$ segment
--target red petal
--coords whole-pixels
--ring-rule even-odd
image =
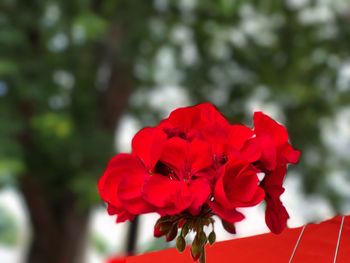
[[[152,205],[148,203],[141,197],[137,197],[129,200],[125,200],[123,203],[123,204],[127,211],[135,215],[148,213],[156,211],[155,210],[155,209]]]
[[[191,142],[186,141],[178,137],[174,137],[169,139],[165,145],[164,150],[161,156],[161,161],[169,166],[176,171],[177,175],[182,178],[184,173],[189,173],[194,174],[199,171],[212,165],[212,158],[210,148],[208,144],[202,141],[196,139]]]
[[[118,214],[116,222],[119,223],[121,223],[127,221],[127,220],[132,221],[135,217],[135,216],[131,214],[126,211],[123,212]]]
[[[134,137],[132,141],[132,152],[140,158],[148,170],[154,169],[153,168],[159,159],[165,142],[167,137],[165,133],[160,128],[146,127],[138,132]]]
[[[169,115],[168,120],[173,126],[178,128],[182,130],[183,132],[187,132],[194,128],[199,124],[200,124],[201,111],[195,106],[189,106],[191,107],[187,107],[179,108],[175,110]]]
[[[124,209],[116,207],[111,204],[108,204],[107,207],[107,211],[109,215],[115,215],[119,213],[123,212]]]
[[[206,179],[195,179],[190,183],[189,187],[191,191],[193,197],[193,201],[189,209],[190,213],[193,215],[198,215],[198,214],[201,210],[202,206],[207,200],[211,192],[211,189],[209,183]]]
[[[208,204],[215,214],[217,215],[224,220],[230,223],[233,223],[241,221],[245,218],[243,214],[239,212],[235,209],[228,209],[221,206],[214,200],[215,201],[209,202],[208,203]]]
[[[177,174],[181,174],[185,166],[186,160],[186,158],[188,158],[189,147],[189,143],[186,141],[178,137],[173,137],[167,141],[164,147],[164,149],[161,155],[161,161],[172,168],[172,169],[176,170]]]
[[[212,151],[216,156],[221,156],[225,154],[227,154],[227,148],[229,148],[229,137],[230,133],[228,128],[226,129],[222,128],[218,123],[214,122],[209,122],[212,124],[209,126],[207,126],[201,130],[201,135],[203,136],[203,140],[204,140],[211,145]]]
[[[150,176],[145,170],[145,169],[141,162],[136,158],[124,165],[129,165],[121,171],[122,175],[117,191],[118,191],[118,195],[121,200],[129,200],[135,198],[141,197],[141,190],[145,180]]]
[[[203,169],[207,168],[211,166],[213,162],[212,157],[210,146],[208,143],[196,139],[194,140],[189,145],[189,154],[188,159],[191,166],[191,172],[194,174],[199,171]]]
[[[116,207],[120,207],[121,205],[120,199],[117,195],[117,190],[119,186],[121,179],[129,173],[133,173],[133,164],[138,162],[137,158],[129,154],[118,154],[112,158],[108,164],[104,173],[100,179],[99,178],[98,187],[99,193],[102,199],[106,202],[111,204]]]
[[[202,114],[201,116],[204,123],[213,122],[219,123],[220,124],[224,126],[229,125],[229,123],[226,119],[221,113],[213,104],[206,102],[207,103],[202,103],[195,106],[195,108],[199,109],[200,110]]]
[[[158,208],[157,212],[165,211],[165,213],[170,213],[174,214],[182,211],[189,207],[192,202],[191,194],[186,184],[182,182],[170,179],[164,176],[157,174],[153,174],[145,183],[143,190],[143,197],[151,204]]]
[[[225,190],[223,180],[224,175],[225,171],[223,170],[220,172],[222,173],[218,179],[217,179],[214,190],[214,197],[217,203],[218,203],[227,208],[233,208],[233,206],[228,199]]]
[[[266,205],[265,219],[266,223],[269,228],[273,233],[278,234],[282,232],[286,226],[287,221],[289,218],[288,212],[287,211],[280,200],[275,198],[267,198],[266,201],[267,207]]]
[[[288,140],[289,136],[286,128],[269,117],[261,112],[256,112],[254,115],[254,121],[255,131],[257,138],[261,140],[261,146],[263,150],[262,161],[265,166],[267,170],[273,170],[276,162],[276,161],[272,160],[276,158],[278,162],[297,163],[300,155],[300,152],[292,148]],[[265,141],[268,136],[270,142]],[[273,147],[276,153],[272,152]],[[273,157],[274,154],[277,157]]]
[[[131,214],[137,214],[146,213],[152,211],[152,207],[141,198],[141,189],[146,175],[143,165],[137,157],[130,154],[118,154],[110,161],[104,174],[98,184],[99,191],[102,198],[116,209],[120,209],[120,212],[116,211],[117,215],[123,211],[126,210]]]
[[[220,156],[224,153],[224,148],[226,144],[229,144],[230,130],[230,124],[223,115],[219,112],[215,106],[209,103],[203,103],[196,106],[202,112],[201,116],[202,120],[201,123],[202,125],[200,130],[201,134],[204,140],[212,145],[213,151],[216,154]]]
[[[265,217],[266,223],[272,232],[277,234],[283,231],[286,226],[286,222],[289,217],[288,213],[280,200],[280,196],[284,191],[284,187],[283,189],[282,185],[286,172],[286,165],[282,165],[278,167],[277,166],[276,170],[271,173],[266,175],[261,185],[265,190],[266,196],[265,198],[266,202],[266,210]]]
[[[253,137],[254,133],[251,129],[243,125],[232,125],[230,128],[230,144],[232,144],[238,150],[242,148],[246,141]]]
[[[278,123],[268,116],[261,112],[255,112],[254,115],[254,130],[257,136],[259,136],[264,134],[268,134],[272,136],[276,144],[282,144],[288,141],[288,133],[285,127]]]
[[[107,211],[109,215],[117,215],[117,223],[123,222],[128,220],[132,220],[134,219],[134,215],[133,215],[128,212],[123,208],[117,208],[110,204],[108,204]]]
[[[274,144],[271,136],[267,135],[262,135],[256,138],[259,142],[261,149],[261,155],[260,160],[264,167],[266,169],[271,171],[271,170],[275,169],[277,162],[276,146]]]
[[[299,150],[295,150],[290,144],[286,144],[282,152],[283,156],[285,157],[287,162],[290,163],[295,164],[299,161],[300,155],[301,154]]]
[[[254,138],[250,139],[245,143],[240,152],[241,152],[242,157],[246,160],[252,163],[256,162],[261,156],[262,154],[262,150],[260,146],[259,140],[255,139],[257,138]]]
[[[239,162],[234,162],[232,161],[226,164],[225,174],[223,178],[223,186],[227,199],[233,207],[246,207],[253,206],[261,202],[264,198],[264,192],[258,185],[259,181],[255,171],[246,164]]]
[[[263,181],[261,185],[265,190],[265,191],[269,191],[269,189],[273,186],[282,187],[283,182],[287,171],[287,166],[285,165],[280,165],[272,172],[266,174]]]

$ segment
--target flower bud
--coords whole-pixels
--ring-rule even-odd
[[[181,235],[177,237],[176,243],[176,247],[179,252],[183,252],[184,251],[186,246],[186,242],[184,238],[183,239],[183,235],[182,237]]]
[[[209,244],[212,245],[215,243],[216,239],[216,235],[214,231],[213,231],[209,234],[208,238]]]

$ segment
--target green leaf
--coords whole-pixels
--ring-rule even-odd
[[[88,12],[81,14],[77,19],[75,23],[75,27],[81,28],[84,30],[85,36],[87,39],[92,40],[98,38],[104,33],[107,28],[107,21],[103,18],[102,17],[92,13]]]
[[[22,161],[18,159],[7,158],[5,159],[1,159],[0,162],[0,177],[4,175],[13,174],[18,174],[24,170],[25,169],[24,165]]]
[[[234,11],[236,0],[221,0],[220,2],[221,12],[225,15],[233,14],[231,13]]]
[[[9,60],[0,59],[0,75],[3,76],[13,74],[17,72],[18,68],[17,69],[17,64]]]
[[[31,124],[33,128],[43,136],[47,137],[51,137],[53,136],[60,139],[64,139],[68,137],[72,133],[73,129],[73,125],[69,117],[66,115],[58,113],[45,113],[47,114],[39,115],[32,119],[32,123]]]

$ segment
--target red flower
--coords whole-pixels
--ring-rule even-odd
[[[165,141],[165,136],[160,129],[152,128],[145,128],[135,135],[132,144],[133,150],[133,154],[118,154],[110,161],[103,175],[98,182],[98,187],[101,198],[108,204],[108,210],[109,214],[118,214],[117,222],[121,222],[134,219],[134,215],[151,212],[155,211],[153,206],[143,200],[142,189],[144,182],[149,176],[149,172],[152,171],[161,154],[159,149]]]
[[[265,171],[271,171],[275,169],[277,165],[290,163],[294,164],[298,162],[300,154],[299,150],[294,150],[289,141],[289,136],[286,128],[269,117],[261,112],[254,112],[254,129],[255,137],[250,140],[245,146],[246,146],[245,150],[250,152],[250,161],[258,161],[261,169]],[[253,155],[253,151],[254,153],[254,158]]]
[[[280,197],[284,191],[282,185],[286,172],[286,165],[281,165],[276,168],[271,174],[266,175],[261,185],[265,191],[266,195],[265,199],[266,203],[266,208],[265,219],[266,223],[269,228],[273,233],[278,234],[282,232],[286,226],[286,223],[289,218],[288,212],[287,211],[280,200]]]
[[[203,115],[201,110],[197,106],[186,107],[177,109],[172,112],[167,119],[163,120],[159,125],[164,131],[169,137],[167,138],[178,137],[184,140],[190,141],[199,136],[200,129],[202,128],[203,123],[202,118],[203,120]]]
[[[151,206],[144,201],[141,195],[141,188],[147,174],[141,161],[136,156],[129,154],[119,154],[112,159],[109,163],[104,174],[99,181],[98,186],[101,198],[108,204],[108,212],[111,214],[118,214],[117,222],[121,222],[133,219],[134,215],[150,212],[153,210]]]
[[[220,167],[221,165],[225,164],[228,159],[233,155],[237,155],[238,151],[242,148],[248,139],[252,138],[254,134],[251,129],[243,125],[238,124],[232,125],[228,122],[224,116],[211,104],[207,103],[203,103],[196,106],[197,108],[201,109],[202,113],[202,117],[203,123],[201,126],[201,138],[207,142],[211,145],[213,158],[215,164]]]
[[[196,139],[191,142],[175,137],[168,140],[165,145],[159,162],[156,167],[153,174],[148,179],[145,183],[143,190],[144,197],[148,202],[157,207],[157,212],[163,215],[171,215],[179,213],[187,209],[193,214],[199,213],[202,204],[205,203],[210,193],[210,187],[208,179],[202,171],[212,165],[209,145]]]
[[[240,160],[232,160],[227,163],[223,169],[221,176],[217,180],[214,191],[214,200],[208,203],[213,211],[226,221],[232,223],[242,220],[244,217],[240,215],[235,209],[239,207],[248,207],[256,205],[264,199],[264,191],[259,186],[259,181],[255,169],[252,168],[248,162]]]
[[[211,103],[205,103],[194,106],[181,108],[174,111],[156,127],[145,128],[136,134],[132,142],[132,153],[128,154],[124,153],[116,155],[109,163],[98,184],[100,196],[108,205],[108,214],[117,214],[117,223],[133,219],[135,215],[151,212],[157,212],[163,217],[183,214],[193,218],[204,216],[211,216],[215,212],[229,226],[245,218],[236,208],[258,205],[265,197],[266,205],[266,222],[272,232],[279,233],[285,228],[288,217],[288,213],[279,199],[284,190],[282,185],[286,172],[287,163],[297,163],[300,153],[290,145],[287,131],[284,127],[260,112],[254,113],[254,130],[239,124],[231,125],[221,113]],[[156,236],[167,234],[166,230],[161,228],[161,222],[156,227],[154,232]],[[260,182],[256,174],[260,172],[266,173],[264,179]],[[186,222],[185,218],[180,222],[176,216],[177,226],[181,228]],[[175,232],[170,232],[169,238],[174,236]]]
[[[256,112],[254,115],[254,131],[256,136],[247,142],[243,151],[244,156],[255,164],[258,169],[265,173],[265,177],[261,183],[261,187],[265,190],[266,212],[266,222],[271,231],[275,233],[280,233],[285,228],[287,220],[289,216],[285,208],[280,200],[280,196],[285,191],[282,185],[286,174],[286,167],[288,163],[297,163],[301,152],[293,149],[289,142],[289,136],[286,128],[276,122],[266,115],[261,112]]]

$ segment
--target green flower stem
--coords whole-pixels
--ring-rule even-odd
[[[205,244],[202,248],[201,255],[199,259],[199,263],[206,263],[205,247]]]

